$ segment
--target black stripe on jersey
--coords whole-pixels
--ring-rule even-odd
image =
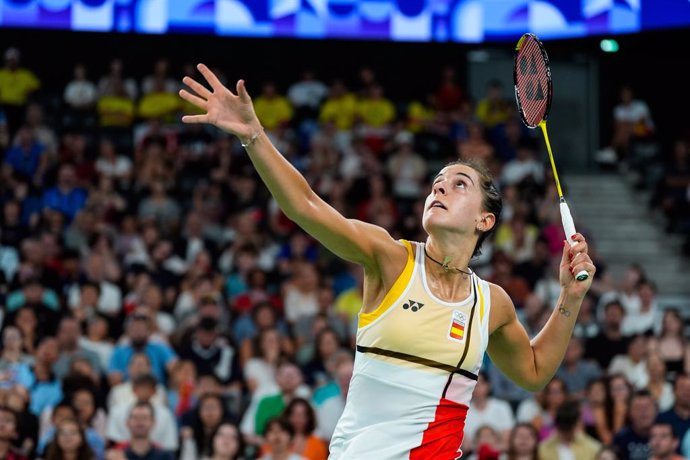
[[[473,319],[476,307],[478,297],[477,292],[479,281],[475,274],[472,276],[473,298],[474,298],[472,307],[470,313],[469,323],[467,329],[467,339],[465,343],[464,351],[456,368],[460,370],[469,350],[470,343],[472,335],[472,331]],[[449,386],[453,378],[453,373],[449,377],[442,394],[442,398],[445,398]],[[478,380],[478,376],[469,372],[470,371],[463,371],[475,376],[474,381]]]
[[[476,381],[478,376],[468,371],[445,364],[424,358],[399,352],[373,347],[368,347],[357,345],[356,347],[357,351],[364,353],[368,353],[391,357],[414,363],[423,365],[429,367],[440,369],[448,372],[452,374],[459,374]]]

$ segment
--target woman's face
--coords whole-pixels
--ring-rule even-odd
[[[202,403],[199,410],[199,415],[202,422],[205,427],[215,427],[221,421],[223,413],[221,404],[219,400],[215,398],[205,398]]]
[[[605,386],[603,382],[597,382],[592,384],[589,390],[588,395],[588,399],[590,403],[597,404],[603,404],[606,399],[606,393]]]
[[[285,452],[289,449],[291,440],[290,433],[286,431],[278,424],[275,423],[270,425],[270,427],[267,431],[265,437],[267,442],[271,447],[273,451],[277,453],[281,453]]]
[[[424,212],[422,221],[424,229],[430,234],[442,230],[450,230],[454,232],[472,235],[479,229],[483,231],[488,230],[493,225],[494,219],[489,213],[482,213],[483,200],[484,198],[478,173],[470,167],[465,165],[452,165],[443,169],[434,180],[430,192],[425,201]],[[485,221],[481,220],[486,217]]]
[[[556,380],[551,382],[545,389],[546,402],[548,408],[556,408],[560,406],[565,400],[566,396],[563,385],[560,381]]]
[[[274,354],[279,352],[280,347],[279,336],[278,332],[275,330],[266,331],[262,336],[261,344],[262,348],[262,352],[264,356],[270,356]]]
[[[664,334],[669,335],[676,336],[681,335],[682,327],[682,322],[678,316],[673,312],[668,312],[668,311],[664,313],[663,320],[663,326]]]
[[[88,391],[79,391],[74,394],[73,400],[73,404],[77,411],[81,420],[84,422],[88,422],[93,415],[95,411],[95,406],[94,402],[93,397]]]
[[[288,419],[295,430],[296,433],[304,433],[307,425],[308,417],[307,412],[307,408],[302,404],[297,404],[293,407]]]
[[[534,434],[529,428],[522,426],[516,428],[513,438],[513,446],[515,450],[518,455],[525,455],[533,452],[537,443],[537,439]]]
[[[627,401],[630,396],[630,390],[627,383],[623,377],[616,377],[610,381],[610,385],[609,392],[611,396],[614,401]]]
[[[239,447],[239,432],[235,426],[227,424],[223,424],[218,430],[213,439],[213,449],[216,454],[219,455],[232,457],[237,454]]]
[[[329,332],[323,334],[320,338],[319,344],[318,344],[320,356],[324,359],[329,357],[338,350],[339,346],[338,340],[334,333]]]
[[[57,441],[62,450],[66,452],[75,452],[80,446],[82,442],[82,438],[77,425],[71,421],[65,421],[58,426],[57,433]]]

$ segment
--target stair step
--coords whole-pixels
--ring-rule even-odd
[[[574,218],[578,227],[586,229],[591,235],[596,244],[597,251],[605,262],[608,270],[618,281],[630,264],[635,263],[640,265],[657,284],[661,294],[685,299],[690,306],[690,285],[687,281],[687,275],[690,271],[690,259],[680,256],[679,249],[683,238],[665,233],[663,219],[658,212],[649,211],[650,192],[633,190],[624,177],[613,174],[567,176],[563,186]]]

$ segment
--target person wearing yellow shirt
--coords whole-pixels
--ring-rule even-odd
[[[138,113],[142,118],[149,119],[155,118],[167,123],[174,122],[177,113],[181,106],[181,100],[177,95],[166,91],[166,83],[165,79],[156,77],[151,91],[143,96],[139,103],[138,109]]]
[[[36,90],[40,88],[40,82],[33,72],[25,68],[19,66],[20,51],[15,48],[8,48],[4,54],[5,66],[0,69],[0,110],[5,112],[11,133],[15,133],[23,119],[23,109],[27,102],[29,95]]]
[[[476,118],[489,129],[502,124],[506,123],[513,113],[511,103],[503,97],[503,92],[502,85],[498,80],[489,82],[487,89],[487,96],[478,103],[476,109]]]
[[[287,124],[291,121],[294,113],[291,105],[286,98],[278,94],[273,83],[268,82],[263,85],[263,90],[261,94],[254,103],[255,111],[257,116],[266,130],[270,131]]]
[[[395,108],[392,102],[384,96],[382,87],[375,85],[370,88],[368,97],[359,100],[357,104],[357,113],[364,125],[373,128],[384,128],[395,120],[396,113]]]
[[[348,131],[352,129],[356,120],[357,112],[357,105],[355,97],[350,93],[341,81],[335,81],[332,85],[329,91],[329,96],[322,106],[319,116],[319,120],[323,123],[333,123],[339,131]]]
[[[103,96],[98,100],[97,107],[101,127],[127,128],[131,127],[134,118],[135,110],[134,102],[127,94],[121,80],[114,82],[112,92]]]

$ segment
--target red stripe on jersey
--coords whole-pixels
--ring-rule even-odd
[[[434,420],[432,421],[424,432],[421,445],[413,449],[410,453],[410,460],[426,460],[430,459],[439,460],[455,460],[461,456],[460,446],[463,442],[465,421],[468,410],[468,407],[450,400],[442,398],[437,407]]]

